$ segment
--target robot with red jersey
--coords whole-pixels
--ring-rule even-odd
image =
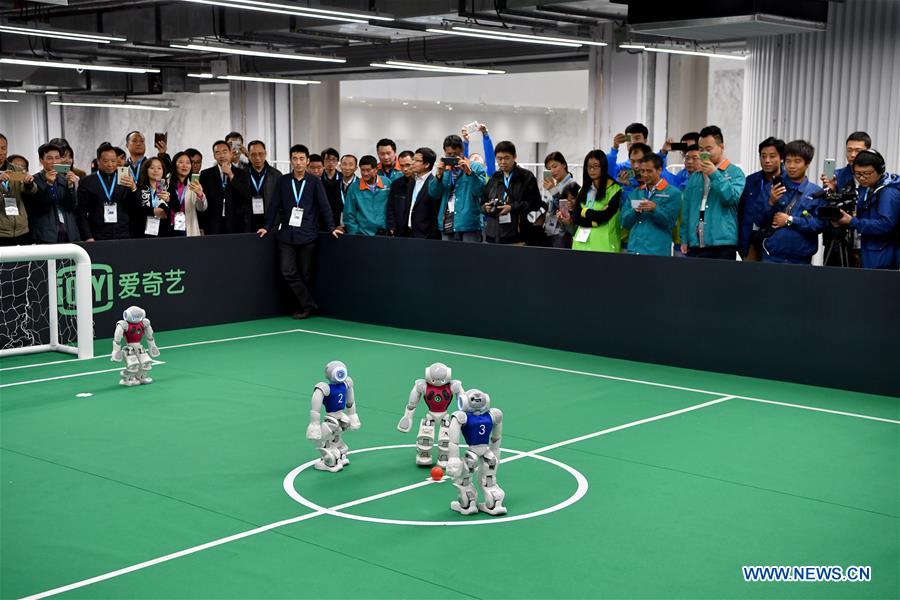
[[[152,359],[159,356],[160,352],[154,340],[153,330],[144,310],[140,307],[132,306],[124,311],[122,320],[117,322],[114,336],[111,360],[115,362],[125,361],[125,367],[120,373],[121,377],[119,383],[126,386],[134,386],[152,383],[152,379],[148,375],[152,367]],[[145,337],[148,347],[146,351],[141,343]],[[123,348],[122,344],[123,337],[126,343]]]
[[[496,475],[500,460],[500,445],[502,434],[502,411],[490,407],[490,397],[480,390],[472,389],[458,395],[458,410],[451,414],[449,432],[449,459],[447,471],[459,493],[459,499],[451,502],[450,508],[466,516],[481,511],[491,515],[503,515],[508,511],[503,504],[505,493],[497,484]],[[476,476],[483,495],[483,502],[477,502],[477,491],[471,480]],[[464,456],[460,457],[460,437],[464,438],[467,445]]]
[[[451,369],[442,363],[435,363],[426,368],[425,378],[416,380],[410,394],[405,413],[398,424],[398,430],[405,433],[411,430],[413,416],[420,399],[424,398],[428,411],[425,417],[421,419],[416,441],[417,449],[416,462],[417,466],[431,466],[433,462],[433,446],[435,439],[434,431],[436,422],[438,426],[438,451],[437,466],[446,469],[448,462],[449,436],[448,430],[449,422],[448,407],[457,395],[463,392],[461,381],[451,379]]]
[[[305,437],[314,442],[322,457],[314,465],[314,469],[334,472],[338,472],[349,464],[347,444],[342,440],[342,433],[348,429],[355,430],[360,429],[361,423],[357,414],[352,382],[345,364],[339,361],[330,361],[325,368],[326,382],[317,383],[314,389],[311,402],[310,420]],[[324,404],[326,415],[321,419],[321,409]]]

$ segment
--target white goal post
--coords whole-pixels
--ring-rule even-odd
[[[93,358],[93,333],[92,310],[91,261],[87,252],[76,244],[27,245],[0,247],[0,275],[6,276],[3,271],[4,263],[20,263],[45,262],[47,266],[46,275],[49,335],[49,344],[36,344],[0,349],[0,357],[49,351],[54,351],[75,354],[81,359]],[[56,263],[58,259],[69,259],[75,262],[75,291],[77,339],[77,347],[60,342],[59,329],[59,317],[57,291],[57,270]]]

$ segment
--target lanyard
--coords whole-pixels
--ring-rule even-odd
[[[187,191],[187,187],[184,183],[178,182],[176,189],[176,196],[179,202],[179,212],[185,212],[184,197]]]
[[[222,179],[222,187],[223,191],[226,188],[228,180],[226,175],[222,172],[220,167],[220,172]]]
[[[140,160],[135,163],[133,162],[129,168],[136,182],[139,178],[140,170],[142,164],[145,159],[143,156]]]
[[[503,175],[504,185],[505,189],[504,196],[504,202],[508,198],[509,194],[509,187],[513,172],[511,172],[507,175]]]
[[[257,195],[261,195],[261,190],[267,175],[267,169],[264,169],[262,175],[258,183],[253,176],[253,172],[251,169],[250,178],[252,183],[256,191]]]
[[[112,203],[113,192],[117,184],[117,173],[113,175],[112,186],[109,188],[107,188],[102,174],[98,173],[98,178],[105,194],[107,199],[107,203]]]
[[[296,186],[297,180],[292,178],[292,188],[295,200],[296,206],[300,206],[302,196],[306,185],[305,176],[301,184],[299,192],[297,191]]]
[[[595,204],[598,193],[597,189],[592,186],[588,192],[586,200],[586,208],[592,211]]]
[[[151,205],[154,209],[158,206],[159,202],[157,191],[153,189],[152,185],[151,184],[150,193]]]
[[[345,193],[344,184],[341,180],[341,194],[342,204],[346,203],[345,202]],[[355,183],[357,179],[355,174],[347,185],[346,184],[346,189],[349,190],[351,186]]]

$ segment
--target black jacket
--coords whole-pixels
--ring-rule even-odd
[[[335,225],[339,224],[343,210],[343,200],[341,194],[341,184],[343,176],[340,170],[337,169],[334,180],[328,177],[327,172],[323,172],[322,181],[332,213]]]
[[[289,226],[292,211],[297,206],[294,194],[293,173],[279,177],[272,201],[266,214],[266,223],[265,227],[270,234],[274,232],[279,242],[302,245],[317,241],[319,229],[331,232],[335,227],[330,208],[321,179],[307,173],[304,177],[306,186],[298,185],[296,189],[301,190],[300,207],[304,210],[301,227]]]
[[[62,215],[69,243],[81,241],[76,215],[77,199],[75,190],[67,186],[64,178],[58,175],[54,185],[48,182],[43,171],[34,175],[34,180],[36,187],[33,193],[23,192],[23,198],[26,202],[28,212],[29,224],[33,239],[37,243],[57,243],[59,239],[59,214],[57,210],[57,205]],[[56,201],[50,191],[55,186],[56,192]]]
[[[251,165],[248,165],[247,172],[251,187],[251,203],[250,207],[251,223],[251,231],[255,231],[264,226],[267,213],[276,189],[278,180],[282,177],[283,173],[279,170],[266,163],[264,170],[265,175],[261,178]],[[260,195],[263,199],[263,213],[255,215],[252,212],[252,198]],[[255,184],[260,184],[260,188],[258,193]]]
[[[504,173],[498,169],[484,187],[481,203],[484,205],[494,203],[497,207],[507,203],[511,208],[511,222],[500,224],[498,215],[486,213],[485,236],[486,241],[505,244],[523,242],[525,232],[528,226],[527,215],[530,211],[538,210],[541,205],[541,197],[535,176],[532,172],[520,167],[516,164],[511,174],[509,191],[505,188]]]
[[[200,172],[200,181],[208,202],[208,209],[201,216],[200,225],[207,235],[233,233],[243,233],[251,231],[251,217],[252,213],[251,198],[251,186],[248,174],[244,169],[232,167],[233,175],[232,179],[223,187],[220,171],[217,165]]]
[[[412,228],[409,227],[410,218],[410,207],[415,186],[415,179],[401,179],[394,182],[391,187],[388,204],[386,208],[386,227],[398,237],[410,237],[428,239],[441,239],[437,221],[442,198],[440,194],[434,197],[429,194],[429,185],[434,179],[434,175],[428,175],[412,207]]]
[[[100,183],[101,172],[98,171],[80,180],[77,196],[77,213],[79,229],[83,241],[92,238],[96,240],[127,239],[131,237],[130,224],[139,211],[139,198],[138,194],[121,185],[115,185],[112,194],[112,202],[117,205],[117,223],[105,223],[104,216],[104,206],[107,202],[107,197]]]

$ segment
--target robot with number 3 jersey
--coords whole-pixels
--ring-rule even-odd
[[[153,330],[144,310],[140,307],[132,306],[124,311],[122,320],[117,322],[114,336],[111,360],[115,362],[125,361],[125,367],[120,373],[121,377],[119,383],[126,386],[134,386],[152,383],[152,379],[148,375],[152,367],[152,359],[159,356],[160,352],[154,340]],[[141,341],[146,337],[148,347],[146,351],[143,347]],[[123,349],[122,344],[123,337],[126,343]]]
[[[459,499],[451,502],[450,508],[466,516],[481,511],[491,515],[503,515],[508,511],[503,504],[505,493],[497,484],[496,475],[500,460],[500,445],[502,433],[502,413],[499,409],[491,408],[489,395],[476,389],[458,394],[458,405],[460,409],[451,415],[449,431],[449,459],[447,471],[459,493]],[[476,476],[482,492],[484,502],[477,502],[477,493],[471,479]],[[461,434],[468,446],[461,459],[459,445]]]
[[[362,426],[356,411],[352,380],[348,375],[347,366],[339,361],[330,361],[325,368],[325,374],[327,381],[316,384],[311,401],[310,422],[305,436],[314,442],[322,457],[314,465],[314,469],[334,472],[338,472],[349,464],[347,444],[342,440],[342,433],[348,429],[357,430]],[[320,423],[320,410],[324,404],[326,413]]]
[[[436,423],[438,427],[438,451],[437,466],[447,469],[449,441],[449,417],[447,410],[455,396],[463,392],[461,381],[451,379],[451,369],[442,363],[434,363],[425,369],[425,378],[416,380],[410,394],[405,413],[398,424],[398,430],[405,433],[411,430],[413,416],[419,401],[424,398],[428,411],[425,417],[421,419],[416,441],[417,450],[416,461],[417,466],[431,466],[433,462],[433,446],[435,439],[434,431]]]

